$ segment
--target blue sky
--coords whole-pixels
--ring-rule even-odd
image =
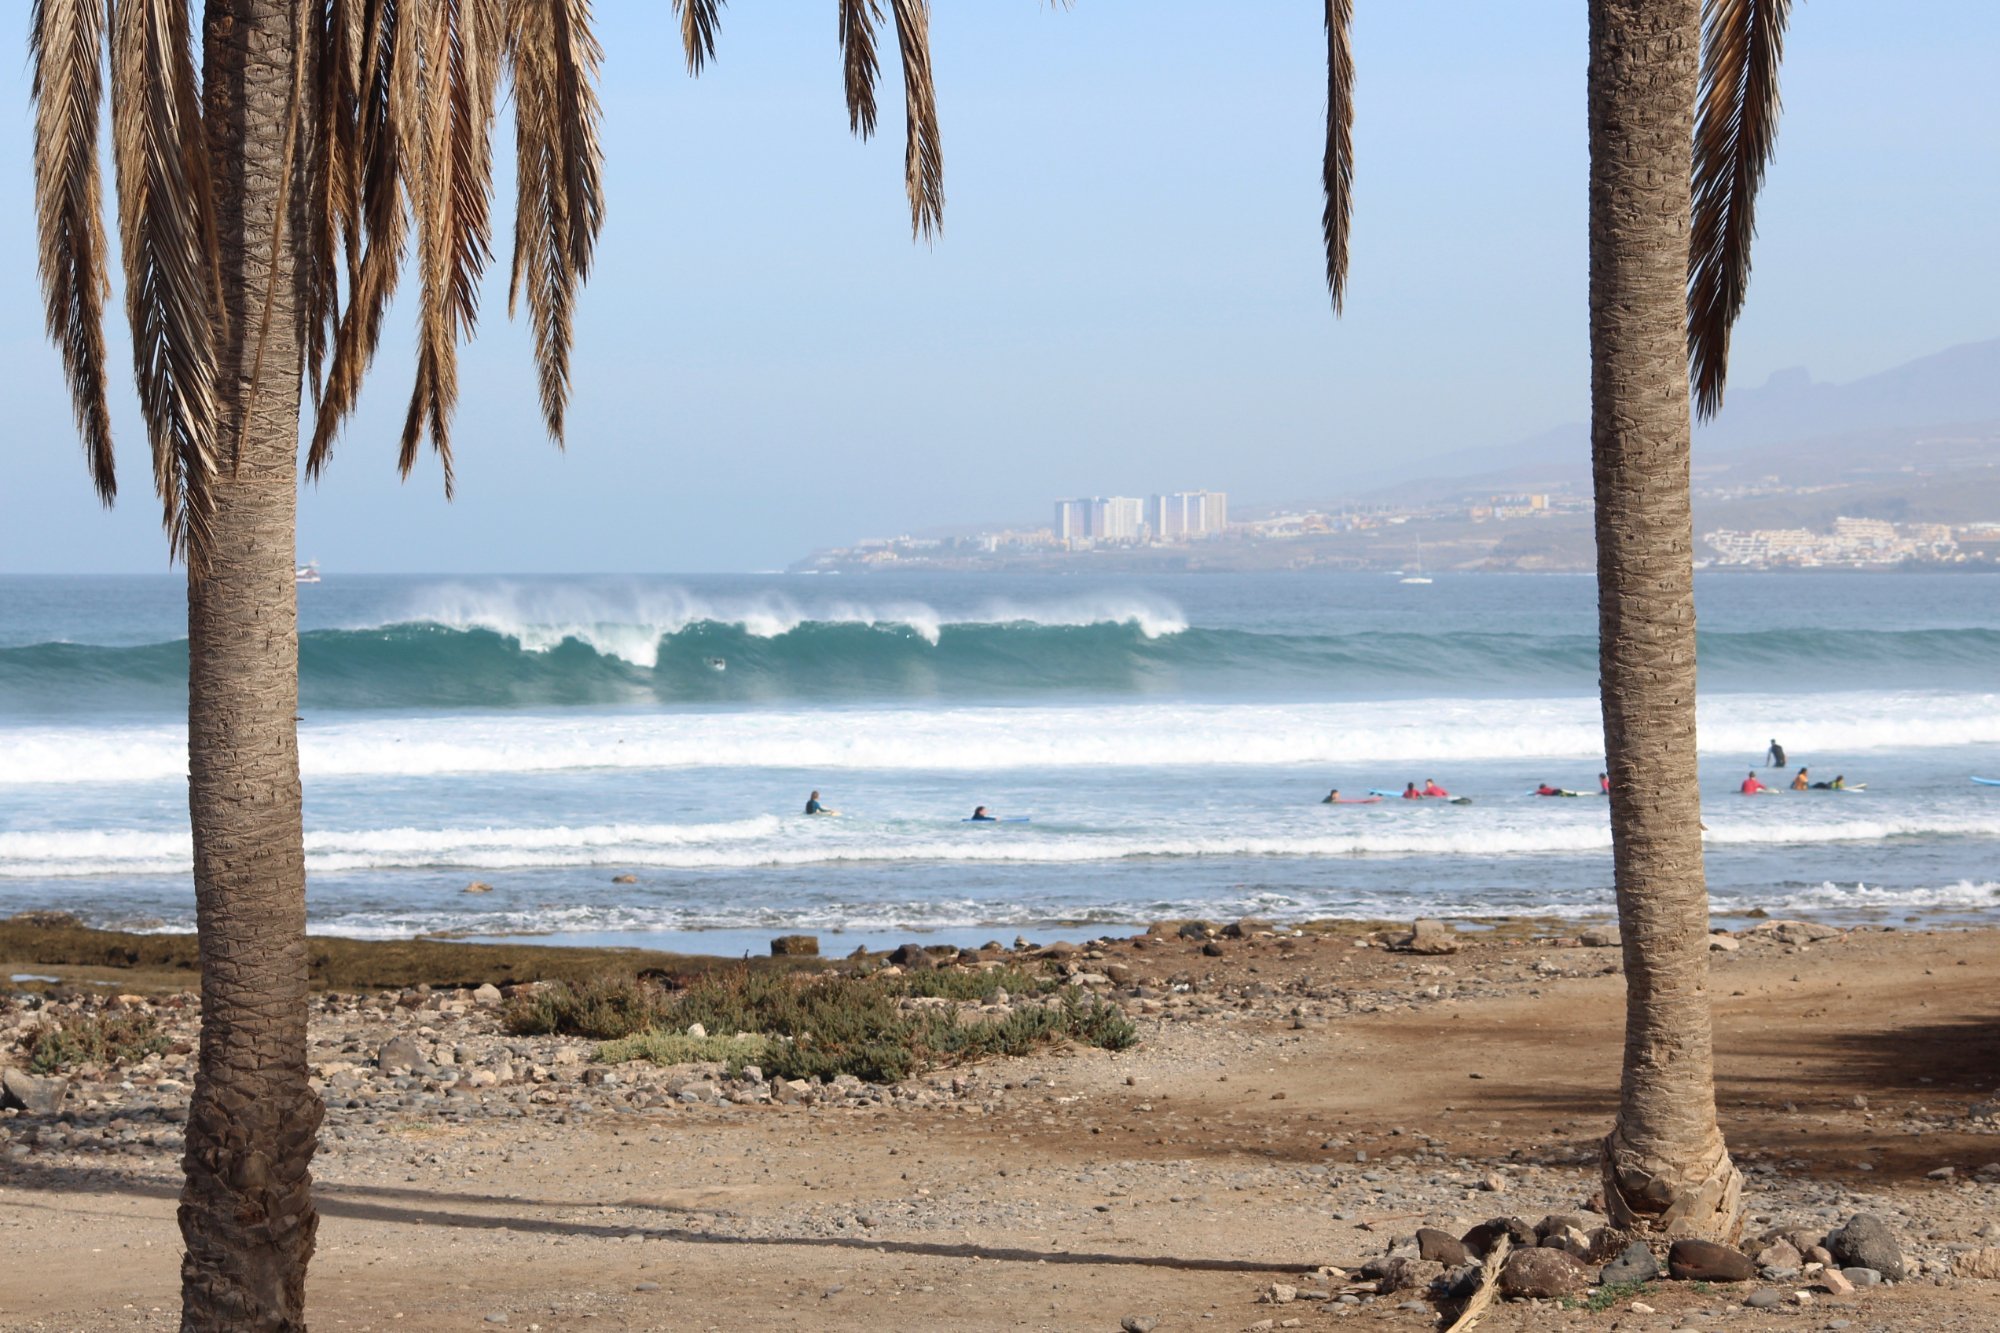
[[[1083,0],[1066,13],[1023,0],[938,0],[932,23],[946,165],[946,228],[934,247],[911,243],[903,194],[899,71],[885,63],[882,136],[860,145],[846,133],[832,1],[730,6],[716,65],[690,81],[664,4],[602,2],[610,212],[597,272],[581,304],[569,452],[558,455],[540,434],[525,335],[505,319],[503,255],[478,340],[462,353],[456,503],[446,505],[433,459],[403,484],[392,466],[411,370],[408,303],[397,305],[365,399],[324,482],[302,493],[300,550],[334,571],[712,570],[774,567],[824,543],[954,522],[1045,518],[1053,496],[1211,486],[1246,502],[1335,495],[1388,462],[1513,438],[1586,414],[1584,4],[1360,0],[1357,212],[1348,314],[1332,319],[1320,275],[1318,166],[1324,78],[1318,4]],[[1838,381],[1995,332],[2000,296],[2000,93],[1990,75],[2000,9],[1957,0],[1903,8],[1814,0],[1795,7],[1778,156],[1764,199],[1754,282],[1734,347],[1737,385],[1796,364]],[[0,398],[6,401],[8,464],[0,494],[0,572],[154,571],[166,565],[128,378],[116,403],[124,500],[108,514],[91,497],[34,284],[26,60],[0,81]],[[129,365],[121,320],[112,328],[114,369]]]

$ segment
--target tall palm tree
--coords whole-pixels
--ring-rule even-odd
[[[1599,586],[1600,688],[1611,795],[1615,879],[1629,994],[1619,1113],[1602,1155],[1606,1203],[1613,1224],[1636,1231],[1732,1239],[1741,1232],[1741,1181],[1717,1124],[1714,1096],[1705,885],[1697,766],[1690,462],[1690,365],[1696,404],[1705,416],[1722,404],[1729,334],[1747,289],[1755,196],[1773,148],[1778,105],[1776,77],[1790,0],[1591,0],[1588,109],[1592,448]],[[1329,287],[1338,312],[1345,278],[1352,178],[1351,0],[1325,0],[1329,82],[1323,225]]]
[[[562,441],[574,302],[604,216],[591,0],[205,0],[198,73],[188,0],[34,0],[31,10],[37,220],[47,327],[62,356],[92,482],[107,504],[116,494],[101,309],[108,289],[96,142],[108,68],[118,232],[138,389],[170,551],[187,566],[189,631],[189,772],[204,1021],[183,1166],[183,1329],[247,1331],[304,1329],[304,1279],[316,1232],[309,1171],[323,1107],[307,1082],[305,884],[296,712],[295,510],[303,382],[316,403],[307,471],[318,471],[356,401],[407,253],[421,288],[415,382],[402,431],[399,465],[406,475],[427,438],[449,477],[458,341],[472,334],[491,235],[491,142],[501,84],[513,86],[518,184],[510,305],[526,300],[548,432]],[[925,0],[889,0],[904,72],[909,137],[905,164],[914,232],[936,227],[943,195]],[[878,0],[837,0],[850,124],[864,137],[874,130]],[[718,0],[675,0],[691,71],[713,55]]]

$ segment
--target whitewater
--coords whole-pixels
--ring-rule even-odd
[[[337,578],[301,591],[301,737],[313,930],[372,935],[531,933],[735,945],[741,932],[796,928],[870,936],[1128,925],[1167,915],[1603,915],[1611,906],[1590,583],[1575,578],[1449,577],[1417,589],[1367,575],[1277,574],[1156,579],[968,577]],[[1863,918],[1985,918],[2000,910],[2000,792],[1965,779],[2000,772],[2000,599],[1983,576],[1711,576],[1701,579],[1702,740],[1709,877],[1718,915],[1760,908]],[[59,905],[106,924],[184,930],[193,917],[185,797],[185,642],[174,581],[0,579],[0,911]],[[1817,780],[1842,775],[1868,790],[1743,799],[1733,789],[1775,734]],[[1321,806],[1329,787],[1351,796],[1435,777],[1473,802]],[[974,803],[1030,818],[996,830],[962,823]],[[811,820],[799,812],[813,789],[844,816]],[[1555,802],[1527,795],[1543,781],[1589,793]]]

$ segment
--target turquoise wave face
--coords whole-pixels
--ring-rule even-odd
[[[710,705],[861,701],[985,702],[1098,697],[1252,698],[1280,693],[1293,697],[1505,696],[1588,693],[1596,679],[1596,644],[1589,635],[1522,632],[1296,634],[1196,627],[1161,632],[1129,621],[1059,626],[1033,622],[913,625],[808,621],[776,633],[755,633],[738,624],[701,620],[656,637],[635,626],[577,630],[530,647],[507,633],[424,622],[306,633],[300,643],[302,705],[315,710],[514,709],[616,705]],[[1700,646],[1704,688],[1731,690],[1992,688],[2000,655],[2000,629],[1972,628],[1887,631],[1787,629],[1703,634]],[[124,647],[46,643],[0,650],[0,715],[175,713],[185,706],[187,644],[180,640]]]

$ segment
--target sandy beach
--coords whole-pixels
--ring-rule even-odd
[[[317,1164],[322,1220],[309,1290],[314,1327],[343,1329],[1124,1328],[1443,1327],[1439,1305],[1363,1274],[1426,1226],[1456,1235],[1491,1217],[1594,1225],[1595,1150],[1615,1103],[1622,1011],[1619,951],[1529,922],[1455,937],[1440,955],[1394,951],[1397,931],[1364,927],[1153,936],[1004,950],[1117,1002],[1140,1026],[1139,1044],[1122,1052],[1075,1048],[930,1073],[895,1087],[729,1079],[716,1067],[596,1063],[594,1041],[505,1034],[498,993],[466,988],[328,989],[315,1002],[313,1060],[329,1108]],[[1658,1281],[1637,1292],[1494,1304],[1481,1328],[1989,1329],[2000,1322],[2000,1283],[1971,1276],[2000,1235],[2000,933],[1767,924],[1732,936],[1713,954],[1721,1121],[1748,1179],[1749,1234],[1828,1232],[1863,1212],[1885,1220],[1907,1267],[1905,1280],[1834,1296],[1803,1273],[1736,1284]],[[168,1329],[177,1323],[179,1130],[190,1078],[193,994],[170,970],[9,959],[0,976],[20,978],[0,1004],[0,1063],[16,1063],[29,1028],[86,1009],[151,1013],[172,1046],[131,1068],[78,1070],[57,1115],[0,1111],[0,1329]],[[413,1042],[412,1069],[383,1048]]]

